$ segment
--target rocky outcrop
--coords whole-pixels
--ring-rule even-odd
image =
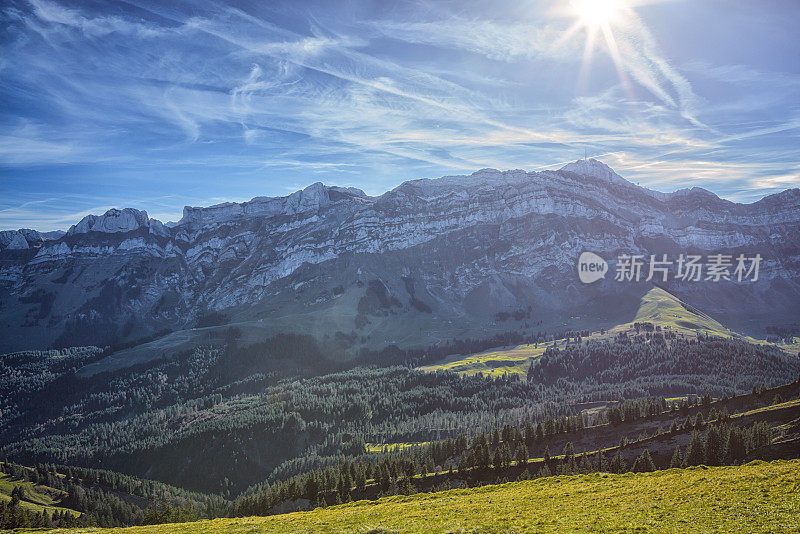
[[[0,250],[26,250],[40,247],[46,238],[37,231],[30,229],[18,229],[20,230],[0,231]]]
[[[0,250],[21,250],[28,249],[29,247],[28,243],[23,234],[19,231],[2,231],[0,234]]]
[[[339,200],[348,199],[367,199],[366,195],[361,190],[354,188],[328,187],[318,182],[285,197],[255,197],[251,201],[242,203],[224,203],[205,208],[201,207],[185,207],[182,218],[177,225],[194,229],[207,228],[220,224],[228,223],[245,218],[262,217],[292,216],[307,213],[313,213]]]
[[[145,211],[130,208],[120,209],[111,209],[101,216],[89,215],[85,217],[78,223],[70,228],[67,232],[68,236],[93,232],[110,233],[121,233],[130,232],[145,227],[149,227],[149,219]]]

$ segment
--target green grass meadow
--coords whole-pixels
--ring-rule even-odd
[[[400,532],[404,533],[465,532],[487,533],[518,532],[800,532],[800,460],[753,462],[743,466],[678,469],[636,474],[598,474],[552,477],[469,489],[383,498],[377,501],[363,501],[327,508],[267,517],[231,518],[202,521],[193,523],[135,527],[124,529],[83,529],[68,531],[75,533],[93,532],[138,534],[175,533],[289,533]]]

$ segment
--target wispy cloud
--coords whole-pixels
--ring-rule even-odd
[[[451,15],[431,21],[407,21],[379,20],[366,22],[365,26],[386,37],[416,44],[463,50],[495,60],[506,62],[520,61],[539,57],[554,58],[564,58],[576,52],[578,48],[558,44],[558,39],[564,30],[552,24],[537,26],[531,24],[500,22],[477,19],[469,19],[456,15]]]
[[[692,159],[654,158],[645,159],[626,153],[615,153],[606,155],[605,160],[621,174],[630,180],[653,189],[667,191],[698,186],[713,190],[719,190],[721,184],[727,191],[726,198],[740,202],[751,202],[759,199],[766,195],[778,192],[788,188],[800,187],[800,164],[777,174],[775,164],[768,162],[739,162]]]
[[[45,0],[29,0],[37,20],[30,18],[25,19],[29,26],[40,33],[52,32],[56,33],[65,29],[72,29],[77,30],[87,37],[93,38],[106,36],[113,33],[117,33],[137,37],[149,38],[163,35],[166,29],[153,26],[117,16],[106,16],[88,17],[81,14],[78,10],[65,7],[63,5]]]
[[[356,0],[348,9],[336,4],[261,3],[242,7],[191,0],[170,4],[136,0],[114,5],[15,0],[0,11],[6,42],[0,64],[0,189],[17,205],[63,193],[65,218],[106,206],[129,204],[160,191],[155,212],[178,215],[182,206],[219,196],[222,182],[230,200],[285,193],[286,188],[319,180],[357,186],[375,195],[409,178],[467,172],[484,167],[535,169],[578,158],[587,149],[644,184],[669,189],[688,183],[702,185],[730,198],[750,198],[797,183],[800,73],[792,62],[777,63],[768,32],[752,44],[768,62],[752,64],[732,55],[721,62],[714,49],[697,48],[687,57],[655,21],[636,10],[613,29],[625,79],[621,83],[607,50],[600,45],[583,71],[585,36],[565,33],[572,21],[552,17],[555,1],[501,2],[490,9],[479,3],[414,2],[393,7]],[[43,217],[44,210],[6,211],[0,223],[14,226]],[[85,203],[67,195],[79,187],[104,200]],[[669,17],[674,2],[661,2],[661,17]]]
[[[697,117],[699,100],[687,78],[678,71],[665,56],[644,22],[634,12],[628,11],[623,23],[619,25],[619,37],[617,41],[623,59],[623,65],[636,80],[649,90],[664,103],[677,108],[682,116],[696,126],[707,128]]]
[[[33,138],[29,138],[12,135],[0,135],[0,163],[9,165],[55,163],[67,163],[75,160],[76,152],[75,147],[68,144],[61,144]]]

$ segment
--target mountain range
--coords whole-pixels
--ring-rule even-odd
[[[616,282],[611,275],[590,285],[579,282],[575,263],[582,252],[593,251],[612,263],[621,253],[677,257],[681,254],[762,256],[758,281],[658,282],[661,287],[733,329],[764,338],[766,327],[800,323],[800,189],[790,189],[749,204],[732,203],[698,187],[664,194],[634,185],[596,159],[574,161],[558,170],[540,172],[481,170],[469,175],[409,181],[377,197],[357,189],[314,184],[285,197],[257,197],[248,202],[185,208],[180,222],[168,226],[134,208],[116,209],[83,218],[65,233],[42,233],[25,229],[0,233],[0,352],[68,346],[128,344],[161,336],[179,343],[198,343],[216,334],[221,325],[239,325],[239,336],[256,341],[278,332],[311,333],[342,359],[384,345],[422,346],[453,338],[516,331],[529,334],[603,328],[631,320],[653,282]]]

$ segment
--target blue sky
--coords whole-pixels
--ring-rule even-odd
[[[584,148],[630,180],[664,192],[698,185],[732,200],[747,202],[800,184],[800,3],[795,0],[629,1],[615,10],[609,26],[611,41],[599,30],[588,54],[586,43],[594,27],[567,0],[467,2],[253,1],[230,4],[203,1],[139,2],[9,1],[0,10],[0,228],[65,229],[86,214],[114,207],[137,207],[164,221],[178,220],[183,206],[247,200],[258,195],[283,195],[314,182],[358,187],[377,195],[409,179],[467,173],[483,168],[541,170],[583,157]]]

